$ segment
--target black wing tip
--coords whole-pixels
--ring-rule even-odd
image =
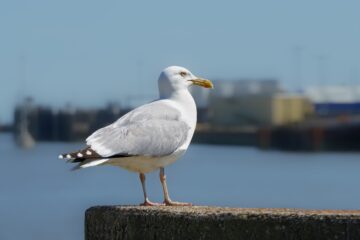
[[[71,163],[80,163],[89,159],[95,160],[104,158],[105,157],[100,156],[97,152],[92,149],[90,148],[92,147],[88,147],[81,150],[69,153],[60,154],[58,157],[60,159],[64,159]],[[116,154],[105,158],[121,158],[130,157],[134,156],[135,155],[123,154]]]
[[[61,154],[57,157],[60,159],[64,159],[68,161],[66,162],[80,162],[84,161],[88,159],[97,159],[102,158],[99,154],[89,147],[87,147],[85,148],[74,152]]]
[[[74,157],[70,154],[66,153],[68,154],[61,154],[57,157],[60,159],[74,159]]]

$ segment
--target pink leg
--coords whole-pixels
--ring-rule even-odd
[[[144,197],[144,203],[140,204],[142,206],[162,206],[165,204],[160,203],[156,203],[152,202],[148,199],[146,190],[145,181],[145,174],[141,173],[140,174],[139,176],[141,181]]]
[[[164,170],[164,168],[160,168],[160,180],[163,188],[164,198],[164,204],[167,206],[192,206],[192,204],[191,203],[179,202],[172,201],[169,196],[168,189],[167,190],[166,176]]]

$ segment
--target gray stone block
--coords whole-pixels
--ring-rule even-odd
[[[87,210],[85,216],[85,240],[104,240],[117,239],[126,240],[141,239],[172,240],[201,239],[257,239],[266,240],[289,239],[293,240],[298,239],[331,239],[360,239],[360,211],[283,209],[252,209],[208,207],[197,206],[193,207],[151,207],[129,206],[97,206]]]

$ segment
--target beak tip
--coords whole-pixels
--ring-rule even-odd
[[[189,80],[195,85],[196,85],[206,88],[210,89],[214,89],[214,85],[213,84],[210,80],[198,78],[199,79]]]
[[[212,82],[208,80],[206,88],[213,89],[214,89],[214,86]]]

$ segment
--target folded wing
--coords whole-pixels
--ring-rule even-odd
[[[190,127],[185,121],[181,120],[181,113],[175,108],[163,101],[157,101],[137,108],[125,115],[114,123],[108,126],[98,130],[88,137],[86,141],[88,146],[98,154],[105,158],[117,155],[125,155],[130,156],[135,155],[159,157],[169,155],[175,151],[186,141]]]

